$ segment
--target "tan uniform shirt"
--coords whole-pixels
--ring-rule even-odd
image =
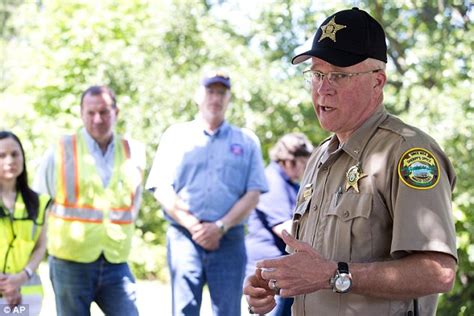
[[[452,216],[451,197],[456,177],[451,163],[436,142],[430,136],[390,115],[382,107],[361,126],[341,148],[335,136],[322,143],[311,156],[302,183],[294,216],[293,233],[298,239],[309,243],[325,258],[336,261],[355,262],[371,262],[391,260],[403,257],[414,251],[435,251],[449,254],[457,259],[454,224]],[[299,315],[406,315],[413,307],[413,300],[400,301],[375,298],[351,293],[343,294],[334,293],[330,290],[322,290],[309,294],[296,296],[292,314]],[[437,294],[419,299],[420,316],[435,314]]]

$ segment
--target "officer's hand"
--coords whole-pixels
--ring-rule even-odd
[[[337,267],[336,263],[324,259],[312,246],[307,243],[299,241],[290,235],[285,229],[282,234],[282,238],[287,245],[294,249],[294,253],[274,259],[264,260],[256,263],[258,268],[264,268],[261,274],[262,278],[280,289],[280,295],[284,297],[289,297],[314,292],[323,289],[330,289],[329,279],[334,275]]]
[[[273,309],[276,305],[275,296],[276,292],[268,287],[268,281],[262,278],[260,269],[256,269],[255,274],[248,277],[245,281],[243,292],[246,297],[249,307],[253,313],[258,314],[263,314],[267,313]]]
[[[196,230],[192,235],[193,240],[202,247],[207,250],[211,251],[216,250],[219,246],[222,235],[219,228],[215,224],[211,222],[204,222],[199,225],[197,225]]]

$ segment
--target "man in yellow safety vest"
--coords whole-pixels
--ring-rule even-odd
[[[127,263],[134,227],[134,220],[138,211],[142,189],[142,172],[144,168],[144,148],[135,142],[126,139],[113,132],[119,111],[113,91],[105,86],[92,86],[83,93],[81,99],[81,118],[85,126],[75,134],[62,137],[56,145],[46,153],[39,170],[35,188],[40,192],[48,193],[54,199],[48,220],[48,244],[50,275],[56,298],[57,315],[90,315],[90,303],[94,300],[106,315],[138,315],[136,304],[135,281]]]

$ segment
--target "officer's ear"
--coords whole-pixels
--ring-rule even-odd
[[[382,90],[386,82],[387,78],[384,70],[380,70],[375,73],[373,84],[373,88],[378,90]]]

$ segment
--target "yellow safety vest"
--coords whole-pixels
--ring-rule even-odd
[[[13,215],[0,217],[0,272],[10,274],[14,274],[22,271],[28,262],[41,232],[44,221],[45,213],[45,209],[50,198],[46,195],[39,195],[39,205],[38,214],[35,219],[28,218],[28,213],[21,194],[18,194]],[[42,287],[39,278],[33,278],[23,285],[21,291],[24,294],[42,294]]]
[[[110,182],[105,189],[97,171],[94,158],[89,152],[86,142],[82,134],[62,137],[55,157],[56,165],[56,193],[48,221],[48,250],[51,255],[62,259],[84,263],[94,262],[103,253],[107,260],[112,263],[126,262],[130,251],[132,236],[134,231],[133,216],[133,205],[135,192],[141,181],[142,173],[135,164],[131,161],[128,141],[115,136],[114,165]]]

